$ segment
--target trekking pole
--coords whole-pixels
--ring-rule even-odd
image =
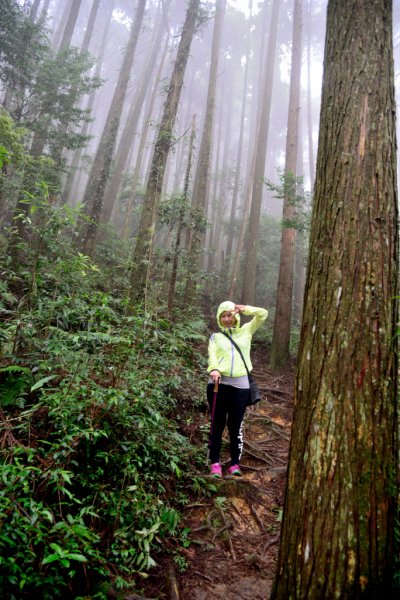
[[[207,467],[209,463],[210,450],[213,430],[214,418],[216,402],[217,398],[218,390],[218,380],[214,382],[213,396],[213,400],[211,410],[211,420],[209,437],[206,463]]]

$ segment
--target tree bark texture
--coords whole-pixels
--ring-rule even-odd
[[[287,487],[278,564],[273,600],[346,600],[395,598],[391,579],[394,556],[393,544],[397,465],[397,425],[396,403],[397,366],[395,340],[398,285],[398,215],[397,210],[395,117],[392,36],[392,8],[390,0],[346,0],[330,0],[328,6],[324,72],[316,178],[305,303],[295,390],[295,401]]]
[[[256,137],[256,159],[254,176],[252,186],[252,194],[248,230],[246,255],[242,294],[243,304],[255,305],[256,274],[257,262],[257,243],[259,224],[260,220],[266,156],[272,93],[272,85],[275,62],[277,32],[279,9],[279,0],[274,0],[272,7],[267,53],[264,74],[261,110],[259,116],[258,133]]]
[[[172,140],[172,134],[176,116],[191,44],[197,24],[199,13],[200,0],[190,0],[179,44],[158,133],[155,145],[141,217],[139,231],[133,255],[133,264],[131,274],[131,284],[129,296],[130,306],[145,299],[148,272],[153,241],[156,212],[161,194],[166,164]]]
[[[90,223],[84,230],[82,251],[91,253],[96,234],[102,208],[105,188],[109,173],[122,111],[134,58],[135,51],[143,19],[146,0],[139,0],[137,6],[131,32],[121,68],[118,80],[101,138],[94,160],[87,185],[84,198],[85,212],[91,219]]]
[[[283,220],[278,281],[276,300],[276,307],[272,341],[270,366],[274,369],[282,367],[286,364],[289,358],[289,351],[291,327],[294,265],[296,230],[290,223],[295,217],[295,207],[290,199],[285,196],[283,204]],[[300,99],[301,55],[302,21],[302,0],[294,0],[292,53],[287,133],[285,163],[285,173],[295,175],[297,171],[298,138]]]

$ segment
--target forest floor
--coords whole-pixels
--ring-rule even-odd
[[[190,528],[190,545],[182,552],[187,564],[187,569],[180,573],[176,565],[172,566],[171,557],[157,557],[158,566],[145,584],[143,598],[178,600],[267,600],[270,596],[278,555],[280,526],[286,482],[286,474],[292,416],[294,369],[293,364],[278,372],[273,372],[266,367],[268,360],[265,349],[260,346],[252,350],[253,373],[262,392],[263,400],[246,411],[244,430],[244,450],[241,461],[243,477],[216,479],[207,477],[206,482],[215,485],[215,491],[201,501],[187,506],[184,512],[184,527]],[[227,469],[229,465],[226,437],[222,455],[223,471]],[[201,415],[202,422],[193,425],[198,428],[208,426],[207,415]]]

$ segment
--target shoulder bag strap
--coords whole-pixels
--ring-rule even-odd
[[[229,335],[222,331],[221,333],[227,337],[235,347],[238,351],[241,357],[247,372],[248,377],[250,377],[250,373],[240,348],[237,344]]]

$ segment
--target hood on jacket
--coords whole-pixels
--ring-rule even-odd
[[[229,311],[233,311],[235,307],[235,303],[231,301],[223,301],[219,306],[217,312],[217,321],[218,327],[222,330],[226,329],[224,328],[223,328],[220,322],[220,317],[223,312]],[[234,327],[235,329],[239,328],[240,324],[240,317],[239,313],[235,315],[236,321]]]

